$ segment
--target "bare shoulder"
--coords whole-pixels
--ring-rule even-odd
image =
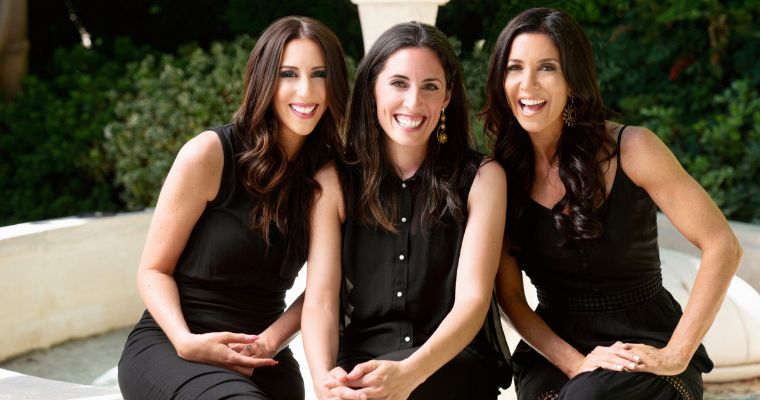
[[[506,174],[504,170],[500,164],[496,161],[488,157],[485,156],[478,169],[476,177],[476,181],[485,181],[489,183],[497,181],[506,181]]]
[[[184,144],[177,156],[177,163],[185,163],[205,169],[221,170],[224,163],[224,156],[221,142],[217,134],[212,131],[204,131],[194,137]]]
[[[673,154],[657,135],[646,127],[630,126],[625,128],[619,145],[620,151],[621,167],[632,180],[640,186],[644,186],[649,181],[668,177],[675,173],[679,173],[683,170]]]
[[[319,183],[323,190],[336,190],[340,191],[340,183],[338,175],[336,166],[334,161],[330,161],[318,170],[314,176],[314,179]]]
[[[479,168],[472,184],[468,198],[468,202],[472,204],[473,201],[478,202],[486,202],[499,201],[499,199],[506,199],[506,175],[504,169],[497,161],[485,157]]]
[[[224,154],[220,138],[212,131],[206,131],[197,135],[184,144],[178,153],[165,184],[184,186],[197,193],[206,201],[210,201],[215,198],[219,190],[224,162]]]

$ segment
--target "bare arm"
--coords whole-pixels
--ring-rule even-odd
[[[523,339],[526,342],[566,375],[571,378],[580,372],[585,359],[583,355],[557,335],[529,305],[525,296],[522,274],[514,257],[509,254],[509,242],[505,239],[502,251],[501,261],[496,281],[497,298],[510,323]]]
[[[247,374],[255,367],[269,364],[272,360],[258,360],[240,355],[228,347],[228,343],[251,343],[256,340],[256,336],[230,333],[195,335],[190,332],[181,310],[177,287],[173,274],[178,259],[186,244],[193,227],[202,213],[208,201],[212,200],[218,192],[224,160],[220,140],[214,132],[207,131],[190,140],[180,151],[164,183],[153,216],[138,270],[137,281],[139,292],[150,313],[172,342],[179,356],[185,359],[222,366]]]
[[[666,347],[658,351],[642,345],[637,346],[642,358],[642,371],[666,375],[677,374],[684,370],[710,327],[722,303],[731,280],[737,270],[742,251],[734,234],[723,215],[701,186],[688,175],[665,145],[648,129],[637,127],[629,127],[621,142],[621,166],[629,177],[647,192],[662,211],[685,237],[701,250],[702,255],[699,270],[683,315]]]
[[[322,192],[316,201],[312,215],[310,245],[307,266],[307,279],[303,309],[301,320],[303,343],[315,390],[320,399],[332,397],[324,384],[330,371],[335,367],[338,349],[339,294],[341,279],[341,223],[343,219],[343,201],[339,181],[334,166],[330,165],[321,170],[315,177],[322,187]]]
[[[471,342],[482,325],[490,303],[502,240],[506,213],[506,179],[503,169],[494,161],[481,166],[471,188],[468,200],[468,218],[457,268],[454,306],[428,340],[408,358],[399,362],[374,360],[358,365],[347,377],[357,381],[349,383],[350,386],[362,386],[361,392],[372,398],[405,399],[414,389],[455,356]]]
[[[263,357],[267,358],[272,357],[278,353],[290,343],[300,329],[301,318],[304,299],[304,293],[302,293],[275,322],[265,329],[259,336],[258,340],[253,344],[254,350],[251,354],[258,357]]]

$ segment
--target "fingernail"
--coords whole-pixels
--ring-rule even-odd
[[[246,340],[256,340],[258,337],[255,335],[247,335]]]
[[[623,366],[622,365],[618,365],[615,367],[619,370],[622,370],[623,368]]]
[[[634,359],[638,362],[640,359],[641,358],[637,355],[634,355]]]
[[[635,368],[636,366],[636,364],[632,362],[633,363],[629,363],[629,367],[631,368]]]

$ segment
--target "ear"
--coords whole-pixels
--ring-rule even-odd
[[[444,101],[443,106],[445,109],[448,105],[451,99],[452,94],[452,90],[451,89],[447,89],[446,91],[446,95]]]

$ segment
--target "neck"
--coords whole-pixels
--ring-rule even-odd
[[[545,132],[535,133],[529,132],[528,134],[533,146],[535,160],[536,164],[550,164],[556,153],[557,147],[561,132],[561,130],[556,132]]]
[[[303,146],[307,136],[297,135],[292,133],[284,132],[281,130],[278,136],[278,144],[285,152],[288,160],[291,161],[296,157]]]
[[[426,158],[427,149],[427,145],[416,147],[399,146],[399,145],[386,138],[386,144],[387,154],[392,165],[398,176],[403,180],[411,178],[417,171]]]

